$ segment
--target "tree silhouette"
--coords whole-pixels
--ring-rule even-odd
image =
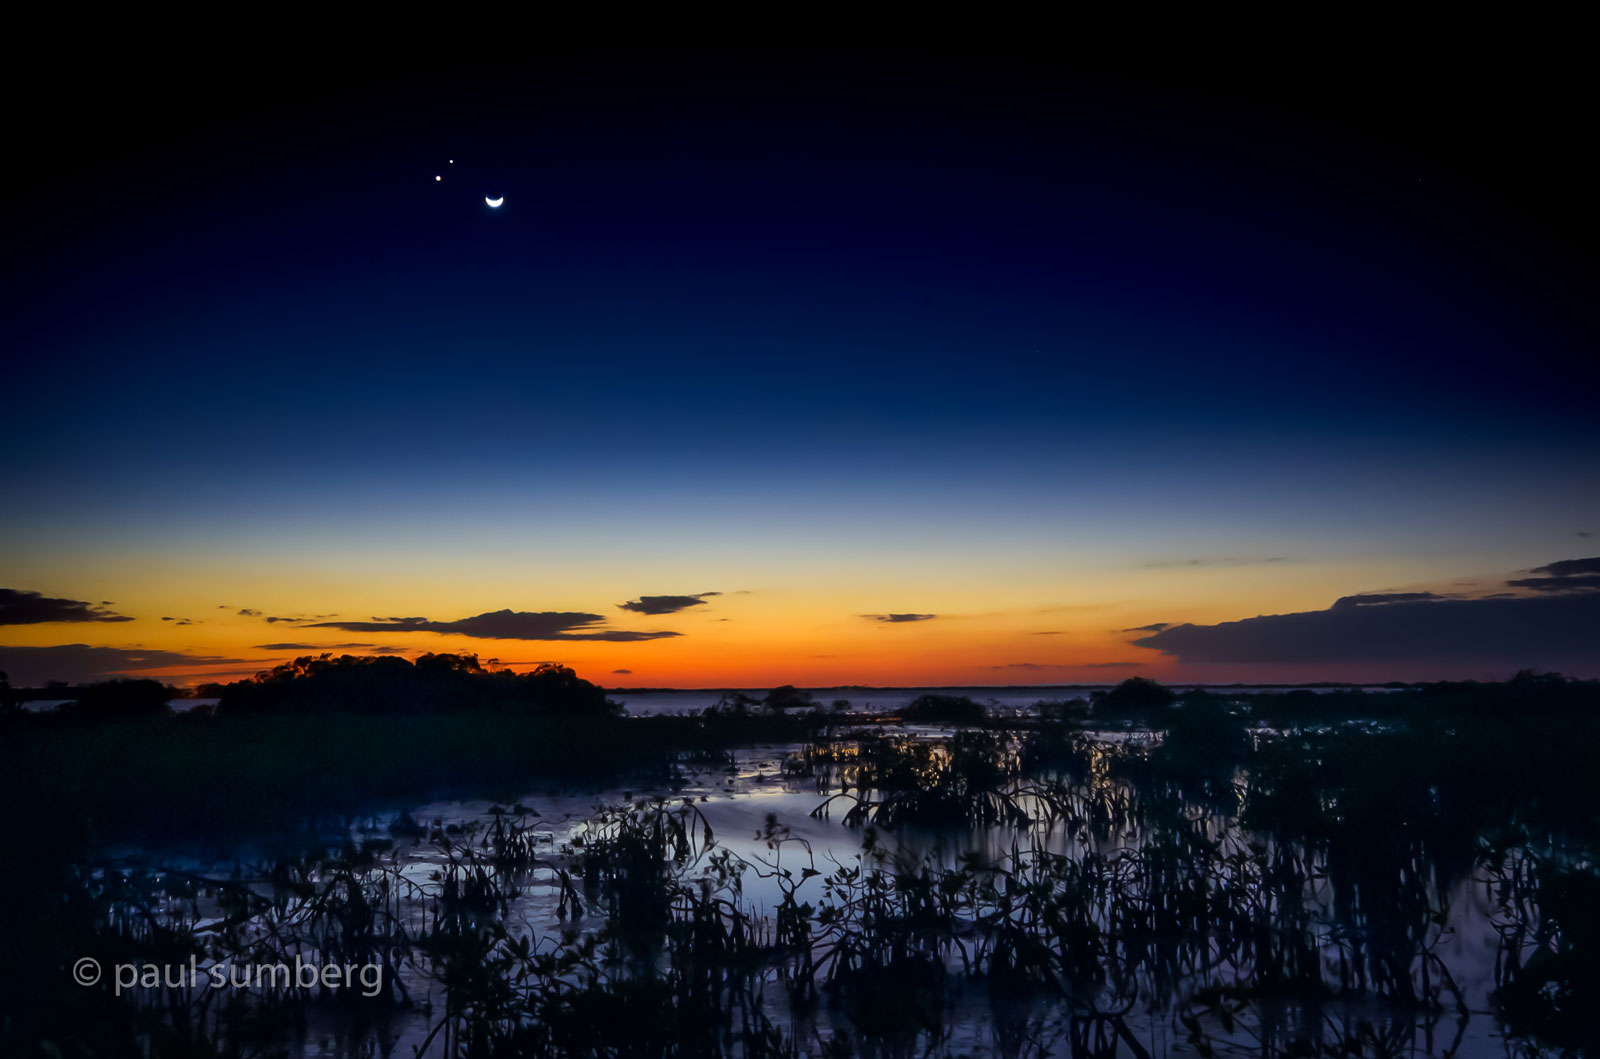
[[[86,686],[77,691],[75,700],[62,706],[61,711],[64,716],[85,720],[105,720],[147,718],[171,714],[169,701],[175,694],[175,690],[153,679],[120,679]]]
[[[1142,716],[1164,712],[1177,701],[1176,693],[1155,681],[1142,677],[1130,677],[1107,692],[1095,692],[1091,694],[1091,703],[1096,715]]]
[[[581,678],[570,668],[546,663],[523,675],[506,668],[486,670],[474,654],[427,653],[413,662],[393,656],[304,656],[220,689],[218,714],[263,713],[325,713],[400,714],[490,712],[608,717],[620,715],[622,707],[606,698],[603,688]]]

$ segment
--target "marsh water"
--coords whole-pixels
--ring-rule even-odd
[[[849,712],[868,714],[887,712],[902,707],[925,694],[964,696],[997,709],[1026,713],[1041,700],[1055,700],[1107,691],[1113,684],[1079,684],[1075,685],[923,687],[890,687],[840,686],[807,689],[818,702],[847,701]],[[726,696],[740,694],[759,701],[769,689],[614,689],[607,694],[634,716],[687,714],[713,707]],[[217,705],[219,699],[204,697],[173,698],[168,705],[177,713]],[[1282,692],[1296,690],[1323,692],[1342,686],[1252,685],[1251,692]],[[34,699],[21,704],[27,712],[43,712],[57,709],[72,699]],[[1362,692],[1380,693],[1394,689],[1386,686],[1361,686]],[[1173,690],[1184,691],[1192,686],[1178,684]]]
[[[1578,857],[1552,841],[1512,841],[1407,822],[1412,805],[1367,805],[1343,814],[1350,827],[1331,833],[1315,802],[1341,797],[1271,775],[1260,754],[1295,736],[1267,728],[1229,730],[1230,751],[1253,751],[1254,774],[1211,745],[1172,759],[1174,735],[1132,728],[1026,733],[901,726],[680,760],[661,774],[626,789],[529,789],[516,798],[400,805],[320,829],[310,851],[291,857],[267,848],[117,850],[101,870],[208,962],[296,956],[381,961],[387,981],[381,1006],[334,998],[298,1006],[279,1032],[279,1044],[299,1056],[545,1054],[560,1019],[605,1018],[648,1001],[673,1007],[699,1039],[678,1054],[809,1055],[1430,1055],[1476,1057],[1539,1053],[1538,1045],[1506,1031],[1490,996],[1547,942],[1532,881],[1536,866]],[[250,999],[159,989],[133,993],[153,1013],[188,1004],[208,1033],[231,1033]],[[594,1054],[644,1054],[601,1044]]]

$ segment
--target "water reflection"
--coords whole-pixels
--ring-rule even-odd
[[[302,1054],[506,1055],[643,1054],[670,1040],[685,1054],[849,1054],[1160,1055],[1181,1046],[1202,1054],[1506,1054],[1503,1018],[1562,1040],[1564,1011],[1548,994],[1572,981],[1550,959],[1573,951],[1584,899],[1595,893],[1594,863],[1558,808],[1534,820],[1453,767],[1419,767],[1415,732],[1248,729],[1225,712],[1198,712],[1160,733],[1045,726],[1029,731],[861,733],[686,765],[662,789],[589,796],[533,793],[514,806],[446,802],[358,822],[336,850],[219,865],[169,860],[159,872],[123,864],[95,873],[91,890],[123,947],[164,958],[262,963],[292,957],[383,966],[382,996],[309,998],[266,989],[210,997],[162,988],[134,992],[137,1032],[246,1043],[291,1039]],[[1551,922],[1555,902],[1577,926]]]

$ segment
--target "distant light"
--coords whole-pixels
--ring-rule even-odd
[[[442,176],[437,174],[435,178],[436,182],[441,181],[442,181]]]
[[[503,204],[504,196],[502,196],[495,198],[490,198],[486,196],[485,201],[487,205],[493,208],[498,208]]]

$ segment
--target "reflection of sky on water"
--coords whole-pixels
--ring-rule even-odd
[[[982,705],[1025,712],[1039,703],[1089,697],[1092,692],[1108,690],[1113,684],[968,687],[864,688],[843,687],[802,689],[810,692],[820,706],[828,707],[837,699],[848,700],[851,713],[889,712],[904,707],[923,694],[966,696]],[[770,689],[699,689],[660,691],[610,691],[607,697],[624,705],[630,716],[681,715],[715,706],[725,695],[742,694],[759,701]],[[189,697],[170,700],[169,706],[178,713],[219,704],[219,698]],[[28,712],[48,712],[75,700],[62,698],[23,701],[21,708]],[[1250,693],[1279,693],[1301,689],[1297,685],[1251,687]],[[1361,690],[1372,694],[1396,690],[1381,686],[1365,686]],[[1304,688],[1317,693],[1344,689],[1320,685]],[[1172,684],[1172,689],[1181,692],[1200,685]]]
[[[1090,685],[1059,685],[895,688],[825,687],[807,689],[820,706],[827,707],[840,698],[850,703],[850,712],[889,712],[905,706],[921,695],[930,694],[967,697],[982,705],[1009,710],[1026,710],[1042,701],[1054,702],[1087,697],[1093,692],[1109,690],[1113,683]],[[609,691],[608,697],[625,705],[630,715],[679,715],[713,706],[726,694],[742,694],[759,701],[770,690],[761,689],[699,689],[668,691]],[[1299,689],[1296,685],[1250,687],[1249,693],[1279,693]],[[1314,686],[1307,689],[1319,693],[1344,689],[1324,686]],[[1199,686],[1178,683],[1169,686],[1180,692]],[[1368,692],[1388,692],[1390,688],[1374,686],[1362,688]]]
[[[604,924],[598,908],[576,921],[558,917],[559,890],[553,866],[576,838],[593,835],[593,814],[603,807],[664,799],[668,808],[689,805],[711,829],[719,848],[730,850],[748,866],[742,881],[742,904],[758,916],[770,915],[783,897],[774,869],[817,868],[823,875],[801,883],[797,898],[815,904],[824,898],[824,881],[839,865],[854,866],[863,858],[863,831],[843,825],[844,806],[818,818],[811,815],[825,796],[816,777],[785,774],[787,747],[767,746],[741,750],[732,764],[686,772],[671,787],[574,791],[533,791],[509,804],[481,800],[450,800],[374,813],[355,822],[348,833],[358,843],[393,844],[391,853],[400,876],[423,893],[437,893],[447,854],[430,840],[437,835],[477,846],[494,822],[494,810],[515,806],[509,818],[532,828],[549,856],[518,876],[518,893],[505,919],[514,935],[526,934],[544,946],[553,945],[565,929],[597,930]],[[1455,881],[1443,896],[1430,883],[1431,899],[1445,898],[1449,923],[1436,948],[1466,996],[1472,1015],[1461,1028],[1460,1059],[1504,1054],[1488,1002],[1498,945],[1489,886],[1470,877]],[[1030,839],[1014,827],[948,829],[905,828],[876,834],[884,868],[918,865],[956,866],[971,851],[999,863]],[[1100,833],[1034,825],[1031,836],[1039,849],[1076,858],[1136,848],[1150,839],[1134,824]],[[969,985],[955,1007],[956,1037],[974,1055],[993,1049],[990,997]],[[1175,997],[1147,999],[1128,1021],[1154,1055],[1183,1042],[1174,1025]],[[260,851],[239,848],[225,861],[196,856],[164,858],[181,870],[225,876],[237,861],[260,860]],[[1337,1021],[1366,1018],[1382,1022],[1398,1017],[1394,1009],[1366,1000],[1326,1004],[1323,1014]],[[400,1018],[392,1027],[398,1054],[408,1054],[427,1037],[428,1018]],[[431,998],[435,1011],[442,1010],[443,992],[413,967],[401,972],[413,999]],[[1230,818],[1220,815],[1206,822],[1208,838],[1243,849],[1245,841]],[[1306,897],[1317,908],[1325,941],[1338,926],[1330,889]],[[305,1041],[301,1055],[341,1054],[337,1027],[329,1035]],[[1433,1025],[1435,1049],[1453,1042],[1458,1027],[1453,1014]],[[396,838],[393,827],[404,814],[427,834]],[[424,927],[425,901],[412,910],[413,929]],[[1106,732],[1098,737],[1119,742],[1145,733]],[[1232,1046],[1253,1055],[1250,1039],[1241,1035]],[[1419,1016],[1414,1038],[1422,1048],[1427,1032]],[[123,850],[128,860],[149,862],[138,850]],[[1325,960],[1337,960],[1336,948],[1324,945]],[[1263,1019],[1273,1016],[1270,1003],[1258,1007]],[[202,924],[217,911],[201,906]],[[768,844],[771,836],[785,838],[776,848]]]

